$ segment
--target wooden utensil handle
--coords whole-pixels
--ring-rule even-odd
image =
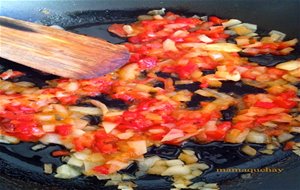
[[[0,17],[0,42],[1,48],[0,55],[1,57],[30,67],[57,75],[70,78],[91,78],[106,74],[118,68],[128,61],[129,57],[128,51],[124,46],[111,44],[105,41],[100,39],[77,34],[45,26],[23,21],[13,19],[5,17]]]

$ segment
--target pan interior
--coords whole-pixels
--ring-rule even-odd
[[[88,189],[92,190],[97,189],[112,189],[112,187],[103,187],[104,182],[100,181],[93,177],[80,177],[75,179],[67,180],[56,179],[53,175],[45,175],[43,172],[43,163],[51,163],[57,166],[62,164],[59,158],[54,158],[49,154],[54,150],[64,149],[57,145],[51,145],[44,149],[39,151],[33,151],[30,149],[35,143],[22,143],[15,145],[8,145],[0,144],[0,166],[3,176],[13,184],[9,189],[21,189],[23,184],[29,190],[32,186],[36,189]],[[272,156],[259,155],[255,157],[250,157],[245,155],[240,152],[241,144],[232,145],[232,144],[221,143],[197,144],[193,142],[187,142],[181,147],[177,147],[164,145],[160,147],[151,149],[146,155],[158,155],[165,158],[175,158],[179,149],[186,148],[194,150],[202,160],[210,164],[212,168],[200,177],[196,179],[197,181],[216,182],[221,182],[232,179],[238,176],[238,173],[216,173],[215,168],[237,167],[240,168],[257,168],[264,167],[288,157],[292,153],[279,150]],[[88,11],[86,12],[76,12],[63,19],[56,17],[52,17],[42,20],[43,23],[50,25],[60,25],[73,32],[86,35],[103,38],[112,43],[121,43],[126,40],[111,34],[107,30],[108,26],[113,23],[130,23],[139,15],[147,11],[140,11],[130,12],[124,11]],[[51,75],[46,75],[23,66],[16,65],[5,60],[1,60],[0,66],[0,70],[10,68],[17,70],[29,72],[27,77],[22,80],[36,82],[40,87],[44,85],[46,80],[56,78]],[[166,178],[162,178],[154,176],[144,176],[137,180],[138,189],[169,189],[171,182]],[[231,186],[225,183],[224,188]],[[251,145],[260,148],[260,145]],[[131,170],[123,171],[130,173]],[[300,162],[299,158],[295,162]],[[68,17],[73,19],[66,20]],[[191,13],[186,14],[191,16]]]

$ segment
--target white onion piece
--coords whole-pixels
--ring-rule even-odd
[[[201,35],[199,35],[198,38],[201,42],[209,43],[214,41],[213,40],[205,35],[203,34]]]
[[[257,30],[257,25],[249,23],[245,23],[241,24],[243,25],[254,32]]]
[[[143,160],[138,162],[138,166],[140,171],[146,171],[154,165],[156,161],[161,160],[161,158],[157,156],[151,156],[153,157],[148,157]]]
[[[284,133],[282,134],[277,137],[279,142],[282,143],[292,139],[293,138],[295,137],[291,134],[287,133]]]
[[[184,165],[184,162],[178,159],[173,159],[175,160],[166,160],[166,164],[171,167],[172,166],[180,165]]]
[[[48,121],[55,120],[55,115],[49,114],[40,114],[36,115],[36,118],[41,121]]]
[[[243,23],[239,20],[235,19],[233,19],[228,20],[230,21],[224,22],[221,24],[225,27],[229,27]]]
[[[119,139],[128,139],[134,135],[134,132],[130,131],[128,131],[124,133],[120,133],[116,135]]]
[[[67,163],[69,164],[67,165],[70,165],[78,167],[82,167],[84,163],[83,162],[83,161],[76,158],[76,157],[72,156],[72,158],[71,156]]]
[[[106,105],[103,103],[99,101],[95,100],[90,100],[90,103],[99,108],[102,110],[102,114],[105,115],[107,115],[105,114],[109,111]]]
[[[255,156],[257,153],[257,151],[253,148],[248,145],[246,145],[242,147],[241,150],[241,151],[250,156]]]
[[[133,33],[133,28],[129,25],[125,25],[124,24],[123,29],[126,33],[130,35],[131,34]]]
[[[171,129],[164,137],[161,141],[162,142],[168,141],[178,138],[183,137],[184,135],[183,131],[178,129]]]
[[[147,145],[145,140],[140,140],[136,141],[128,141],[127,143],[134,151],[136,155],[142,155],[146,153],[147,151]]]
[[[17,138],[10,136],[0,134],[0,143],[11,144],[15,144],[19,143],[19,140]]]
[[[69,165],[65,164],[63,165],[62,165],[58,167],[56,172],[58,173],[54,176],[57,178],[68,179],[72,178],[77,177],[81,174],[80,171]]]
[[[274,41],[280,41],[284,40],[284,39],[286,36],[286,34],[276,30],[273,30],[269,32],[269,34]]]
[[[44,144],[37,144],[33,146],[30,148],[34,151],[36,151],[42,149],[46,147]]]
[[[81,160],[86,160],[89,156],[89,152],[85,151],[80,151],[82,152],[76,152],[72,154],[78,159]]]
[[[80,85],[76,82],[70,82],[66,87],[66,89],[65,87],[66,91],[72,91],[70,92],[78,90],[79,86]]]
[[[253,131],[250,131],[247,136],[246,139],[248,142],[257,143],[265,143],[267,142],[267,138],[266,134]]]
[[[102,113],[100,109],[95,107],[86,107],[74,106],[70,106],[69,109],[70,111],[75,112],[76,112],[88,115],[101,115]]]
[[[203,48],[203,49],[211,51],[216,51],[233,52],[238,52],[242,50],[235,44],[227,43],[216,43],[214,44],[206,44]]]
[[[118,124],[117,123],[107,122],[102,122],[102,125],[106,133],[110,133]]]
[[[48,132],[54,132],[55,130],[55,125],[53,124],[44,124],[46,125],[42,125],[42,127],[43,131]]]
[[[172,166],[166,169],[161,175],[164,176],[183,175],[181,176],[187,175],[191,172],[190,168],[188,166],[176,165],[177,166]]]
[[[87,172],[93,169],[94,167],[99,166],[99,163],[97,162],[83,161],[84,165],[84,169],[86,173]]]
[[[151,15],[164,15],[165,14],[165,10],[167,9],[163,8],[158,10],[154,10],[148,11],[148,13],[146,14]]]
[[[45,162],[44,167],[44,173],[48,174],[52,174],[53,170],[52,164],[46,164]]]
[[[175,51],[175,52],[179,50],[177,48],[174,41],[170,39],[166,39],[163,43],[163,47],[164,51]]]
[[[300,68],[300,59],[296,59],[298,60],[293,60],[281,63],[277,65],[276,64],[276,68],[284,70],[290,71]]]
[[[85,131],[84,131],[80,129],[73,129],[72,134],[74,137],[79,137],[85,134]]]
[[[41,142],[44,144],[51,144],[49,143],[58,144],[62,144],[60,137],[58,134],[50,133],[49,133],[45,135],[40,139],[40,143]]]

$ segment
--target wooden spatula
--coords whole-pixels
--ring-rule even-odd
[[[0,19],[0,51],[1,57],[33,68],[45,72],[68,78],[84,79],[97,77],[113,71],[125,64],[129,58],[129,52],[124,46],[112,44],[100,39],[77,34],[45,26],[23,21],[1,16]]]

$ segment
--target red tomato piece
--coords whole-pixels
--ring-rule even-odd
[[[72,130],[72,126],[70,124],[66,124],[64,125],[59,125],[55,127],[55,132],[62,136],[66,136],[70,134],[71,134]]]

